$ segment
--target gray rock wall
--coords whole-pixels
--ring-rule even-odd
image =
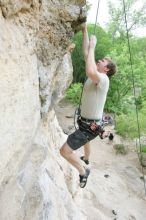
[[[84,15],[81,14],[80,7],[84,5],[86,1],[28,0],[0,0],[0,107],[1,111],[0,116],[0,220],[20,220],[24,219],[31,220],[38,220],[78,219],[84,218],[76,206],[69,191],[67,177],[72,172],[65,163],[59,154],[59,148],[66,138],[58,124],[53,108],[63,96],[72,79],[72,64],[70,54],[67,49],[71,42],[75,29],[84,19]],[[75,183],[71,183],[73,188]]]

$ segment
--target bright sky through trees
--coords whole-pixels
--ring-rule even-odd
[[[97,20],[100,25],[104,28],[106,28],[106,25],[108,21],[109,17],[108,8],[108,3],[107,5],[108,0],[101,0],[100,3],[99,9],[98,18]],[[90,23],[95,23],[97,7],[98,5],[98,0],[86,0],[91,4],[91,8],[88,13],[87,22]],[[146,27],[144,28],[140,28],[134,31],[134,34],[138,36],[146,36]],[[112,0],[110,1],[114,3],[112,4],[118,4],[119,1],[117,0]],[[139,4],[144,1],[142,0],[138,0],[138,4],[137,7],[141,5]]]

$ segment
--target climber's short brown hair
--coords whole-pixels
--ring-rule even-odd
[[[115,74],[117,70],[117,66],[116,65],[112,60],[111,58],[107,57],[103,58],[108,61],[107,68],[109,69],[107,73],[107,76],[110,77]]]

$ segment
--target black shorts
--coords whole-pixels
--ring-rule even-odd
[[[68,136],[67,140],[67,144],[74,150],[76,150],[87,143],[88,142],[92,140],[99,135],[96,133],[97,134],[92,133],[88,130],[86,129],[80,128],[78,129],[73,133]]]

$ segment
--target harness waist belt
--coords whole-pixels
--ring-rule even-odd
[[[99,119],[87,119],[83,117],[81,117],[81,120],[84,122],[90,123],[91,122],[99,122],[103,120]]]

